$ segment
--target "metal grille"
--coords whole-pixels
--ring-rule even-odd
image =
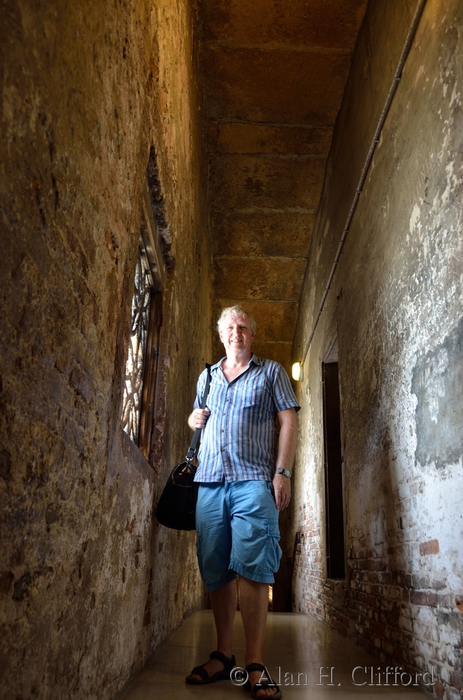
[[[125,376],[122,410],[122,421],[124,430],[137,445],[139,438],[143,385],[151,299],[153,287],[153,280],[150,268],[144,248],[140,246],[136,268],[135,275],[131,314],[131,325]]]

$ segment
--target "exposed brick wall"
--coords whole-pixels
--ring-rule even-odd
[[[321,559],[320,544],[320,530],[315,519],[313,506],[307,504],[307,508],[301,508],[301,525],[298,530],[300,539],[296,554],[296,575],[300,580],[302,591],[302,599],[297,602],[299,612],[307,612],[320,617],[323,613],[323,602],[320,596],[311,596],[310,591],[319,590],[324,576],[324,567]]]
[[[461,644],[462,620],[456,597],[449,592],[445,582],[407,573],[387,570],[388,561],[375,557],[374,552],[350,550],[348,561],[349,577],[344,581],[326,579],[312,546],[320,555],[319,538],[312,542],[308,531],[301,527],[301,546],[296,558],[295,590],[301,587],[302,593],[295,603],[298,612],[305,612],[325,621],[339,633],[354,639],[384,664],[401,664],[403,668],[416,673],[432,670],[436,681],[434,691],[437,697],[441,697],[447,685],[462,690],[461,663]],[[453,697],[449,691],[446,697]]]

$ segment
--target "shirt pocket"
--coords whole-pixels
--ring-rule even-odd
[[[255,407],[259,407],[260,410],[268,407],[271,394],[264,374],[253,381],[245,384],[242,390],[242,407],[248,409]]]

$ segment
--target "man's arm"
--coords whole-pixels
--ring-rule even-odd
[[[280,424],[280,428],[276,469],[281,468],[292,469],[295,457],[297,442],[297,433],[298,429],[296,412],[294,407],[277,413]],[[282,510],[288,506],[291,498],[291,481],[287,476],[275,474],[273,481],[275,496],[275,500],[278,510]]]

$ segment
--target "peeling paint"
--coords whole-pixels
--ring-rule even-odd
[[[409,230],[412,234],[415,228],[416,227],[421,228],[421,224],[419,222],[420,218],[420,214],[421,214],[419,206],[416,203],[413,208],[412,215],[411,213],[409,224]]]
[[[437,470],[457,462],[463,453],[463,424],[461,414],[463,403],[463,319],[454,330],[435,350],[429,352],[418,361],[413,372],[412,391],[417,397],[416,420],[419,439],[416,451],[416,461],[421,466],[434,466]]]

